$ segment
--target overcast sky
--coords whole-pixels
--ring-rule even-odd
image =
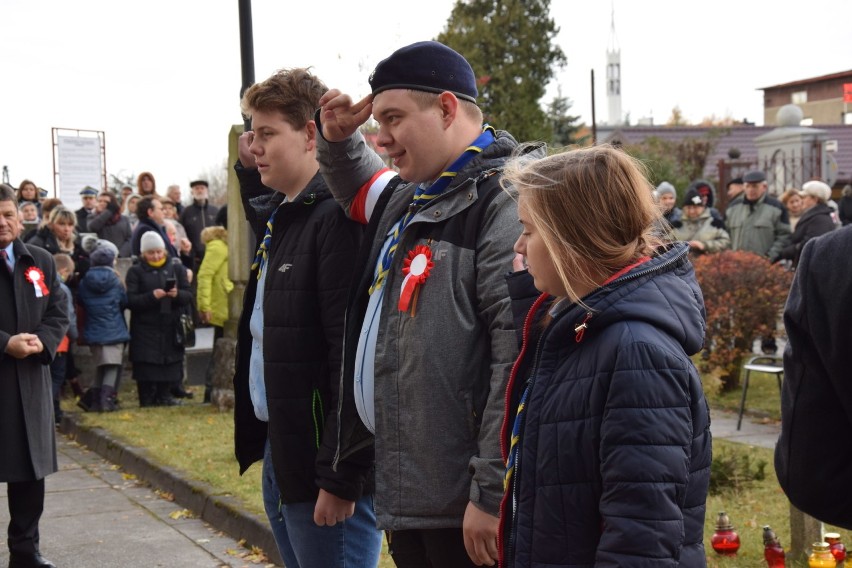
[[[1,0],[0,15],[3,28],[0,53],[3,87],[0,91],[0,165],[8,166],[12,185],[30,177],[40,186],[53,191],[52,127],[105,131],[107,169],[110,173],[152,171],[160,189],[177,182],[188,196],[187,183],[226,157],[229,126],[241,122],[238,103],[241,80],[237,0]],[[616,36],[622,53],[622,108],[633,120],[649,116],[663,124],[676,104],[693,123],[711,114],[762,123],[762,87],[852,69],[852,0],[773,1],[614,0]],[[327,0],[323,2],[253,0],[256,79],[261,81],[279,68],[311,65],[326,83],[361,97],[368,92],[367,78],[374,65],[402,45],[435,37],[443,28],[456,0]],[[597,121],[607,120],[604,84],[607,45],[610,39],[611,3],[604,0],[552,0],[551,13],[561,30],[557,40],[569,61],[548,87],[550,100],[558,87],[575,102],[571,112],[591,121],[590,69],[595,69]]]

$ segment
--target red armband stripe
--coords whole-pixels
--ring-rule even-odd
[[[358,191],[350,206],[350,210],[349,214],[350,218],[363,224],[367,224],[369,220],[379,196],[391,179],[397,175],[394,171],[387,168],[382,168],[373,175]]]

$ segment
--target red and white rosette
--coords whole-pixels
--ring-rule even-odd
[[[423,245],[418,245],[408,253],[407,257],[403,261],[403,266],[402,271],[405,277],[402,283],[398,307],[399,311],[408,311],[416,294],[417,286],[425,282],[429,275],[434,265],[430,248]]]
[[[34,285],[35,295],[38,298],[49,295],[49,290],[45,283],[45,274],[37,267],[33,266],[26,269],[25,274],[26,280]]]

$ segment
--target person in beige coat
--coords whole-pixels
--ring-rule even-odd
[[[682,206],[683,216],[679,225],[672,230],[678,241],[685,241],[690,245],[690,254],[699,254],[717,252],[730,248],[730,237],[722,221],[713,217],[699,194],[695,189],[690,189],[685,194]]]

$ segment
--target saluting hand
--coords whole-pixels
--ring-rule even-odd
[[[363,124],[367,121],[372,113],[372,94],[368,95],[353,105],[352,98],[336,89],[331,89],[321,97],[319,103],[321,110],[322,136],[330,142],[339,142],[349,137]]]
[[[240,135],[238,142],[238,155],[241,165],[246,169],[256,169],[256,160],[254,155],[248,150],[253,141],[255,132],[251,131],[247,131]]]

